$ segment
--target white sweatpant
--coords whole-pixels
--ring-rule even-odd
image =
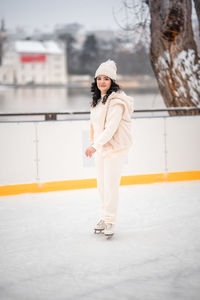
[[[129,151],[127,150],[116,153],[110,154],[104,157],[103,157],[101,153],[96,152],[95,157],[95,161],[97,172],[97,186],[100,196],[102,203],[102,215],[101,217],[105,222],[115,224],[118,206],[118,201],[119,187],[121,176],[122,167]]]

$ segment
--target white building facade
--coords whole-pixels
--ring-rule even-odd
[[[8,45],[7,50],[4,51],[3,62],[0,68],[0,84],[28,85],[30,84],[34,85],[65,85],[67,82],[66,59],[65,51],[63,47],[58,43],[54,41],[28,41],[16,41],[12,44]]]

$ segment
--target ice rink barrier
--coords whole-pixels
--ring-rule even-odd
[[[84,154],[86,148],[89,144],[89,120],[66,120],[52,121],[9,122],[0,122],[0,139],[1,143],[0,152],[0,195],[8,195],[24,193],[41,192],[72,189],[89,188],[96,186],[94,159],[86,158]],[[133,118],[132,123],[133,145],[130,150],[128,158],[124,167],[121,182],[122,185],[185,180],[200,180],[200,115],[195,116],[184,116],[162,117],[148,118],[150,117]]]

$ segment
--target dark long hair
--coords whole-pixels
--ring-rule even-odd
[[[95,107],[99,102],[101,99],[101,93],[97,86],[97,80],[95,77],[94,80],[91,85],[92,100],[91,107]],[[122,89],[120,87],[114,80],[111,79],[111,85],[109,89],[103,99],[102,103],[105,104],[109,95],[113,92],[116,92]]]

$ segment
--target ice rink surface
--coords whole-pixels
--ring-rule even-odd
[[[108,241],[103,234],[93,234],[93,227],[99,219],[100,203],[96,189],[79,190],[0,197],[0,300],[74,300],[79,299],[94,300],[200,300],[200,180],[191,182],[161,183],[120,187],[120,199],[117,224],[114,237]]]

